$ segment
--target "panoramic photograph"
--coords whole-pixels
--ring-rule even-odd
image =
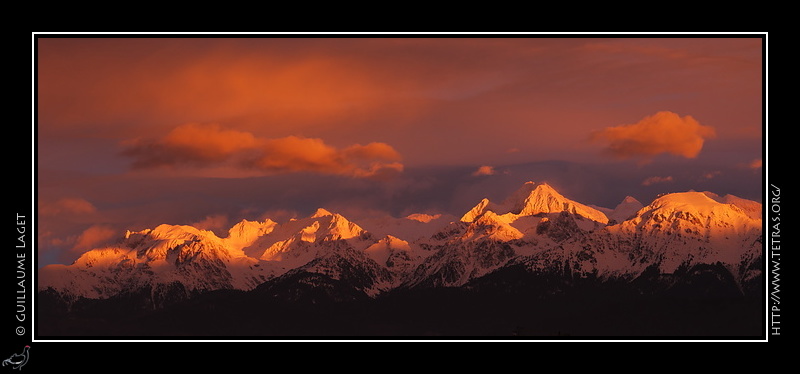
[[[35,39],[34,205],[35,291],[35,338],[46,340],[116,339],[239,340],[311,339],[576,340],[764,339],[766,333],[764,215],[765,94],[764,35],[357,35],[122,34],[78,35],[40,34]]]

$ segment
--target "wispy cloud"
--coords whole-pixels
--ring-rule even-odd
[[[713,172],[708,172],[703,175],[702,178],[702,179],[707,180],[713,179],[722,174],[722,172],[720,171],[711,171]]]
[[[653,176],[655,177],[650,177],[644,180],[641,184],[644,186],[649,186],[654,184],[661,183],[672,182],[674,177],[670,176],[663,177],[659,176]]]
[[[39,201],[39,214],[48,216],[62,214],[62,213],[75,214],[87,214],[96,212],[96,207],[90,202],[81,198],[69,197],[71,198],[62,198],[55,201]]]

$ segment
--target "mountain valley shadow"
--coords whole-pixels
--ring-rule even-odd
[[[494,277],[486,277],[459,288],[430,288],[397,290],[374,299],[361,294],[339,281],[317,274],[301,274],[286,284],[266,284],[251,291],[221,290],[204,293],[154,309],[146,291],[106,300],[78,300],[69,305],[54,294],[45,292],[39,293],[37,336],[53,338],[94,338],[263,339],[488,339],[680,339],[760,339],[764,333],[764,305],[761,296],[734,294],[721,281],[709,281],[707,272],[696,278],[690,293],[680,284],[666,290],[653,291],[654,283],[642,279],[635,288],[628,284],[601,283],[585,280],[566,284],[561,277],[547,277],[509,268]],[[295,288],[300,282],[298,278],[313,279],[316,285],[312,290]],[[704,287],[699,287],[699,281],[710,282]]]

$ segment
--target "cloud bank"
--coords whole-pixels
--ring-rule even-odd
[[[603,142],[607,144],[605,150],[616,158],[625,159],[638,158],[648,162],[653,156],[666,153],[687,158],[695,158],[701,150],[705,140],[716,136],[716,130],[712,127],[702,125],[690,116],[681,117],[677,114],[667,111],[663,111],[647,117],[634,124],[615,126],[594,132],[591,137],[592,140]]]
[[[365,145],[355,144],[342,149],[338,149],[325,143],[322,139],[290,136],[275,139],[258,137],[249,132],[223,128],[218,125],[187,124],[177,127],[159,139],[136,139],[125,141],[123,154],[133,158],[132,168],[137,169],[173,168],[216,168],[223,167],[256,172],[266,175],[299,172],[307,172],[365,178],[386,177],[402,172],[401,155],[388,144],[376,142]]]

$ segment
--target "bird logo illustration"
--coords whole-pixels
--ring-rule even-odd
[[[21,370],[22,366],[23,366],[28,362],[29,356],[29,352],[30,346],[26,345],[23,350],[20,354],[15,353],[9,358],[2,361],[2,366],[13,365],[13,368]]]

